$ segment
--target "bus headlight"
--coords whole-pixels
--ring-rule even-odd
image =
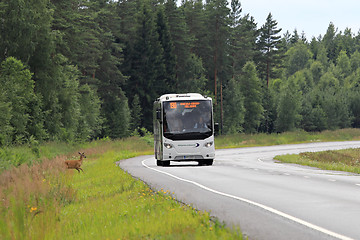
[[[166,143],[164,143],[164,145],[167,149],[171,149],[173,147],[172,144]]]
[[[213,144],[212,140],[211,142],[209,142],[205,143],[205,147],[211,147]]]

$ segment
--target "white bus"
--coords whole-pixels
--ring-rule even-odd
[[[154,151],[158,166],[169,166],[171,161],[196,161],[201,165],[212,165],[215,156],[214,137],[214,127],[213,114],[212,99],[197,93],[188,93],[186,94],[167,94],[163,95],[154,102]]]

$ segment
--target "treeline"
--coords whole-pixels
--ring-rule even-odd
[[[175,0],[136,0],[120,1],[98,0],[6,0],[0,2],[0,146],[15,143],[49,140],[72,141],[86,140],[101,137],[121,138],[137,132],[141,127],[152,131],[152,104],[155,99],[165,93],[199,92],[215,98],[215,118],[221,124],[223,133],[248,132],[281,132],[296,129],[315,131],[360,126],[360,52],[360,35],[353,34],[349,28],[339,32],[331,22],[324,36],[307,40],[304,33],[299,35],[296,30],[292,33],[281,33],[281,29],[270,13],[263,25],[259,26],[251,15],[242,13],[240,0],[232,0],[230,6],[226,0],[183,0],[178,6]]]

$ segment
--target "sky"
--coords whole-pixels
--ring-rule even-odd
[[[338,32],[343,31],[347,28],[351,28],[353,34],[358,35],[360,28],[360,0],[299,0],[295,1],[291,0],[240,0],[243,14],[249,13],[249,15],[254,17],[258,28],[260,28],[264,24],[269,13],[271,12],[273,19],[278,23],[277,28],[282,28],[281,35],[285,34],[287,30],[292,34],[296,28],[299,34],[304,33],[308,40],[311,40],[312,36],[317,37],[321,34],[323,37],[331,21],[334,24],[335,28],[338,28]]]

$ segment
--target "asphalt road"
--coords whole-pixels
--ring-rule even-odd
[[[153,156],[144,156],[120,161],[120,167],[135,177],[141,179],[156,190],[164,189],[170,191],[179,201],[189,204],[198,209],[207,211],[229,226],[240,227],[242,232],[251,239],[351,239],[360,239],[360,175],[343,172],[327,171],[291,164],[274,163],[273,157],[277,155],[314,151],[320,151],[333,149],[360,148],[360,141],[345,142],[313,143],[308,144],[288,145],[234,149],[217,150],[214,166],[197,166],[197,162],[172,162],[170,167],[158,167]]]

